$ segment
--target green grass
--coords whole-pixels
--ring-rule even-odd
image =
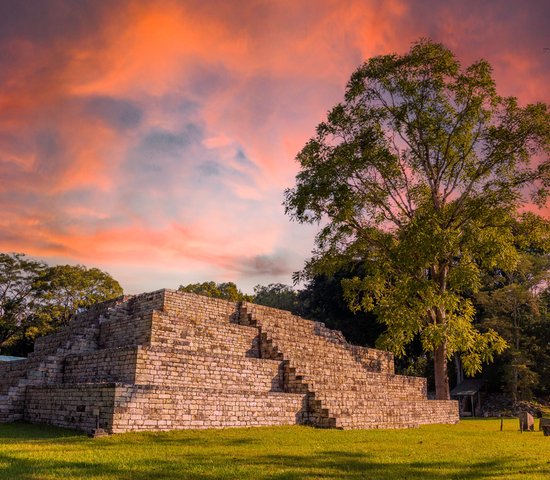
[[[550,479],[550,437],[544,437],[541,432],[520,433],[518,419],[505,419],[503,432],[499,431],[500,421],[493,419],[463,420],[459,425],[434,425],[408,430],[351,431],[323,430],[304,427],[284,427],[124,434],[95,439],[68,430],[25,424],[0,425],[0,479],[16,480],[85,479],[133,480],[166,479],[402,479]]]

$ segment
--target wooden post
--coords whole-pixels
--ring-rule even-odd
[[[504,415],[500,414],[500,430],[502,433],[503,429],[503,416]]]

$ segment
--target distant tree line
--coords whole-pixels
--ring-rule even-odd
[[[548,280],[550,268],[550,225],[538,217],[526,215],[523,222],[515,227],[516,246],[522,252],[520,261],[512,271],[490,269],[485,272],[479,292],[470,296],[476,309],[475,326],[481,330],[492,328],[507,341],[507,349],[496,357],[493,363],[484,365],[480,377],[485,378],[493,391],[505,391],[517,400],[539,395],[550,395],[550,284]],[[123,289],[113,277],[97,268],[66,265],[51,266],[18,253],[0,253],[0,355],[26,355],[32,351],[35,339],[53,332],[70,322],[76,314],[96,303],[123,295]],[[341,330],[350,343],[373,347],[378,346],[386,328],[373,313],[350,310],[343,287],[347,280],[364,277],[362,263],[351,261],[330,274],[315,274],[308,277],[302,288],[298,289],[279,283],[255,286],[253,295],[244,293],[232,282],[218,283],[212,281],[179,286],[179,290],[234,301],[246,301],[290,311],[297,315],[324,323],[331,328]],[[427,376],[433,387],[433,367],[431,353],[424,350],[421,341],[417,338],[407,346],[405,354],[395,359],[398,373]],[[463,378],[462,367],[457,356],[450,364],[452,385]]]

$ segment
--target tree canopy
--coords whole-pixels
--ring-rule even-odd
[[[0,253],[0,349],[14,342],[25,331],[35,323],[34,310],[37,301],[36,286],[39,277],[47,268],[46,264],[26,258],[23,254],[16,253],[10,254]]]
[[[232,282],[227,282],[217,283],[213,281],[209,281],[205,282],[185,285],[180,285],[178,289],[180,291],[198,294],[210,297],[223,299],[233,301],[251,301],[252,296],[245,294],[239,290],[236,284]]]
[[[290,286],[279,283],[273,283],[266,286],[258,285],[254,286],[254,295],[252,301],[257,304],[285,310],[290,311],[297,315],[301,314],[300,304],[297,292]]]
[[[549,182],[550,118],[547,104],[537,103],[521,107],[516,98],[498,96],[490,64],[483,59],[463,68],[454,54],[443,45],[424,39],[412,45],[409,53],[376,56],[357,68],[347,85],[344,101],[336,105],[297,156],[300,167],[295,187],[285,192],[286,213],[299,222],[322,223],[313,258],[306,264],[303,275],[334,271],[340,263],[351,259],[363,261],[365,276],[344,281],[345,296],[352,308],[375,312],[387,329],[379,344],[401,355],[406,345],[419,335],[424,349],[434,353],[436,398],[449,399],[447,360],[454,354],[460,354],[466,373],[473,374],[507,346],[503,338],[491,329],[480,332],[473,324],[475,310],[471,297],[480,287],[485,269],[513,270],[519,259],[513,232],[518,210],[528,200],[542,206],[546,199]]]
[[[123,291],[119,283],[107,273],[95,268],[88,268],[80,265],[74,266],[67,265],[49,266],[43,262],[30,259],[19,253],[0,253],[0,352],[5,353],[25,354],[32,349],[33,342],[37,337],[51,333],[61,326],[68,324],[78,312],[96,303],[122,295]]]
[[[123,291],[120,285],[111,275],[96,268],[88,268],[82,265],[58,265],[47,268],[37,281],[36,288],[41,300],[41,306],[38,310],[38,314],[54,320],[60,325],[67,325],[78,312],[100,302],[123,295]]]

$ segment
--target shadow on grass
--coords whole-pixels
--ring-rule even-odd
[[[223,435],[227,430],[219,430],[220,434],[217,436],[207,436],[194,433],[198,436],[173,436],[165,432],[140,432],[135,434],[138,442],[142,444],[144,438],[153,443],[165,446],[170,446],[195,445],[201,447],[231,447],[250,446],[262,444],[260,440],[253,438],[237,438],[227,437]],[[124,434],[126,441],[133,442],[133,434]]]
[[[99,479],[136,480],[207,479],[271,479],[275,480],[328,479],[382,479],[393,478],[413,480],[458,478],[473,479],[495,478],[499,474],[531,475],[537,478],[550,477],[550,464],[527,467],[515,458],[497,458],[493,456],[480,461],[468,462],[468,458],[458,461],[437,460],[437,451],[433,453],[434,461],[417,461],[413,458],[395,458],[382,461],[368,453],[337,451],[334,447],[300,454],[288,453],[277,455],[266,453],[265,447],[256,450],[256,444],[263,444],[260,440],[221,435],[205,437],[193,434],[189,437],[172,436],[164,434],[129,435],[91,441],[78,432],[26,424],[0,427],[0,479],[34,480],[39,479]],[[42,445],[32,452],[23,452],[17,449],[11,451],[1,448],[6,441],[18,441],[23,444],[46,440],[49,445],[62,444],[55,455],[41,453]],[[68,455],[63,458],[64,449],[78,452],[72,458]],[[137,450],[137,442],[142,443],[141,450]],[[181,447],[190,447],[184,451]]]
[[[290,480],[313,479],[371,479],[404,478],[412,480],[460,478],[465,479],[481,479],[495,476],[508,460],[502,459],[473,463],[464,471],[464,465],[451,462],[414,462],[398,464],[372,461],[364,454],[336,452],[324,452],[317,454],[304,456],[300,455],[262,456],[243,458],[223,456],[199,455],[191,455],[186,457],[184,462],[164,461],[126,461],[132,466],[124,467],[102,462],[93,463],[57,460],[39,461],[17,458],[7,455],[0,455],[0,478],[7,479],[34,480],[38,478],[88,478],[111,478],[119,480],[180,479],[198,480],[203,479],[210,480],[222,478]],[[521,474],[536,474],[542,478],[550,474],[550,468],[543,471],[539,470],[534,471],[522,470]]]
[[[82,431],[72,430],[64,428],[55,427],[50,425],[32,424],[21,422],[13,422],[15,423],[1,424],[0,433],[0,444],[12,441],[19,441],[23,440],[28,441],[32,441],[53,439],[57,440],[64,439],[85,438],[86,434]]]

